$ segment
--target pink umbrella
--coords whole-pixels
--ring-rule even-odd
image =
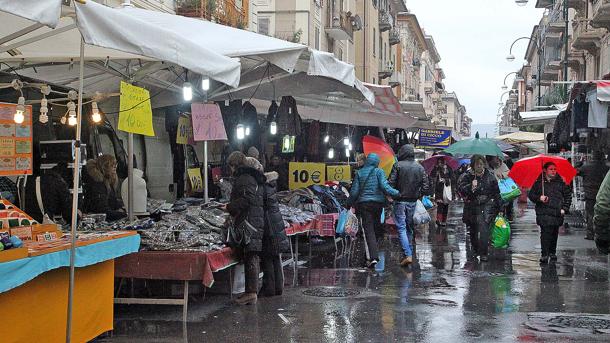
[[[422,165],[425,169],[428,174],[432,172],[433,168],[438,164],[438,160],[441,159],[445,160],[445,162],[451,169],[455,170],[459,168],[459,162],[451,156],[445,155],[435,155],[421,162]]]

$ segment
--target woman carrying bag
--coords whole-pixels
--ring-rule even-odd
[[[352,185],[348,202],[351,205],[355,204],[358,214],[361,218],[368,251],[368,256],[367,267],[374,269],[379,260],[377,238],[383,238],[383,227],[381,221],[381,216],[386,200],[386,196],[396,197],[401,193],[390,186],[383,170],[379,168],[380,159],[377,154],[371,152],[368,156],[364,167],[358,171]]]
[[[437,205],[437,218],[436,222],[437,226],[446,226],[449,206],[453,199],[452,183],[453,175],[453,171],[446,163],[444,159],[440,158],[431,173],[431,178],[433,181],[435,198]]]

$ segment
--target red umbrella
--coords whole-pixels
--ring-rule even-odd
[[[422,165],[428,174],[431,173],[434,168],[438,163],[438,159],[443,159],[447,165],[449,167],[454,170],[458,169],[460,165],[458,160],[457,160],[451,156],[445,155],[435,155],[421,162]]]
[[[519,185],[525,188],[531,188],[538,178],[540,178],[543,171],[543,166],[548,162],[552,162],[556,165],[558,174],[560,175],[565,183],[569,185],[577,174],[576,170],[569,161],[561,157],[549,156],[540,154],[536,156],[519,160],[513,166],[508,175]]]

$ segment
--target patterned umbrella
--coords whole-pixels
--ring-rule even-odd
[[[380,158],[380,163],[379,167],[385,171],[386,177],[389,177],[391,171],[393,166],[396,161],[396,158],[393,150],[386,142],[379,138],[372,136],[368,135],[363,138],[363,146],[364,152],[367,156],[371,153],[376,153]]]

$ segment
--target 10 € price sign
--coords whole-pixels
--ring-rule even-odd
[[[321,185],[325,183],[326,177],[326,166],[322,163],[311,163],[291,162],[289,165],[289,188],[292,190],[304,188],[316,184]]]
[[[351,181],[351,167],[348,165],[338,165],[334,166],[327,166],[327,180],[330,181],[343,182],[347,182]]]

